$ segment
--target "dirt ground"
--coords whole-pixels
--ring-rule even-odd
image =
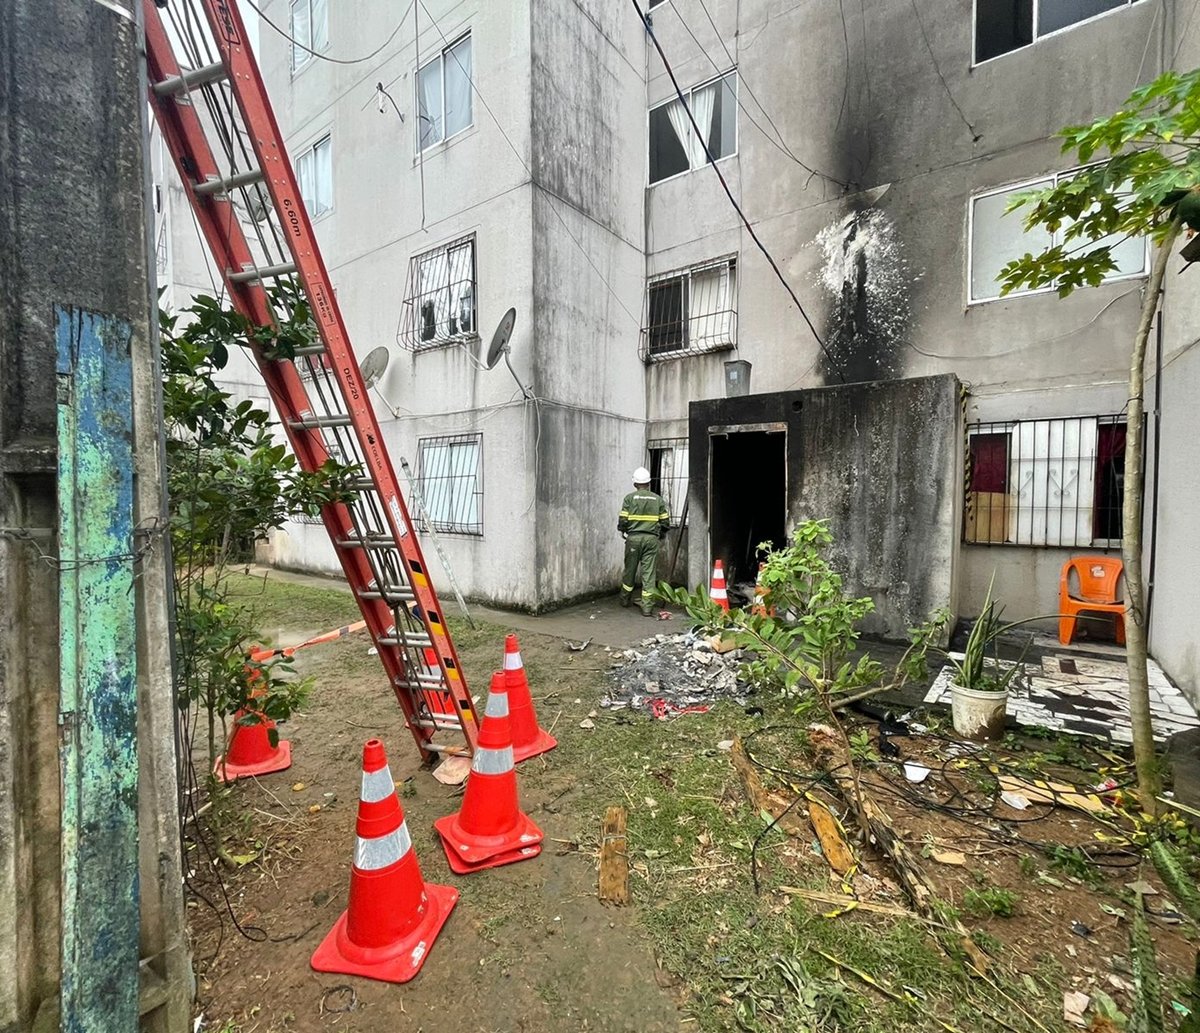
[[[294,748],[291,770],[238,784],[231,798],[238,818],[223,845],[243,866],[222,872],[228,910],[203,842],[192,833],[191,923],[205,1030],[241,1033],[293,1030],[644,1031],[843,1029],[930,1029],[930,1013],[959,1029],[1038,1033],[1062,1028],[1062,994],[1076,990],[1131,1011],[1128,882],[1144,880],[1159,892],[1147,899],[1169,1015],[1167,1029],[1176,1028],[1194,958],[1194,931],[1178,917],[1151,865],[1100,843],[1103,826],[1071,808],[1036,807],[1025,814],[990,805],[987,763],[961,757],[937,731],[890,740],[903,756],[868,762],[864,779],[932,878],[950,917],[961,916],[995,965],[991,981],[972,979],[946,955],[935,926],[916,919],[883,858],[854,842],[860,865],[848,879],[832,874],[807,824],[787,835],[752,803],[729,758],[729,741],[740,736],[759,765],[763,784],[777,799],[794,800],[811,765],[801,729],[777,700],[746,708],[730,704],[667,722],[599,707],[614,649],[682,625],[645,620],[607,600],[556,618],[490,617],[475,630],[452,623],[465,675],[478,696],[502,658],[504,633],[516,629],[541,720],[561,742],[557,750],[519,766],[522,805],[546,833],[545,849],[538,859],[462,878],[450,874],[431,822],[457,809],[461,798],[417,766],[415,749],[365,637],[349,638],[297,654],[297,670],[316,681],[309,703],[280,729]],[[404,987],[311,972],[308,958],[346,905],[363,741],[383,738],[425,879],[457,885],[463,895],[418,978]],[[273,578],[261,598],[263,636],[285,646],[355,618],[346,594]],[[600,814],[614,802],[628,806],[634,906],[611,909],[595,899]],[[1004,765],[1086,776],[1110,761],[1082,746],[1011,738],[995,752]],[[920,786],[905,782],[898,761],[921,761],[934,773]],[[846,887],[865,903],[856,910],[803,897],[806,892],[842,897]],[[865,757],[878,747],[876,726],[868,721],[856,730]],[[813,785],[813,791],[853,824],[836,797]],[[592,645],[578,653],[563,643],[591,637]],[[883,990],[864,984],[856,970],[882,980]],[[1102,863],[1079,863],[1074,845]],[[1093,1030],[1107,1030],[1092,1007]]]
[[[577,850],[581,822],[561,805],[572,786],[572,775],[556,764],[555,752],[520,766],[522,804],[547,836],[538,859],[463,878],[451,875],[431,823],[458,808],[462,798],[423,770],[377,659],[366,654],[370,641],[361,635],[297,654],[297,672],[315,677],[317,686],[303,712],[281,726],[281,736],[292,743],[293,766],[286,772],[242,782],[235,793],[246,814],[247,837],[230,851],[239,858],[260,854],[226,882],[232,909],[249,938],[232,929],[228,916],[193,899],[191,912],[205,1029],[292,1030],[630,1031],[652,1033],[688,1029],[631,909],[606,908],[596,900],[594,858]],[[383,739],[425,880],[457,885],[462,897],[418,978],[404,987],[312,972],[308,959],[346,905],[363,742],[374,735]],[[558,695],[542,707],[543,722],[561,739],[582,734],[576,715],[566,722],[561,704],[598,691],[601,676],[595,664],[581,665],[557,637],[524,633],[519,642],[535,696]],[[488,673],[502,664],[505,627],[487,625],[455,636],[465,675],[476,693],[485,691]],[[355,616],[348,597],[343,608],[325,599],[325,627],[289,624],[286,608],[270,610],[271,638],[286,645]],[[200,863],[197,883],[217,904],[220,891]],[[640,631],[652,625],[638,615]],[[617,610],[613,624],[629,616]]]

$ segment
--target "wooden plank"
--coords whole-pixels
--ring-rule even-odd
[[[602,828],[602,842],[600,855],[599,900],[622,906],[630,903],[629,870],[627,847],[627,813],[625,807],[611,806],[606,811]]]
[[[778,821],[776,826],[791,835],[808,837],[807,829],[795,809],[787,810],[790,802],[778,795],[767,791],[763,785],[739,738],[735,739],[730,751],[731,760],[752,805],[759,814],[765,812]]]
[[[844,875],[851,871],[857,863],[837,819],[825,805],[816,799],[809,798],[809,817],[822,848],[825,857],[831,868],[838,873]]]
[[[138,1027],[139,951],[137,684],[134,575],[131,326],[116,318],[62,307],[57,310],[59,574],[60,616],[60,713],[62,782],[62,945],[61,1028],[64,1033],[135,1031]]]

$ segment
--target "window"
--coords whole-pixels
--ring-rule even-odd
[[[315,218],[332,209],[331,137],[326,136],[311,147],[304,150],[297,156],[295,165],[302,198],[310,218]]]
[[[410,262],[398,340],[405,347],[415,350],[476,338],[478,334],[476,304],[475,236],[468,236],[416,256]]]
[[[1118,544],[1122,536],[1122,514],[1124,491],[1124,457],[1126,426],[1123,416],[1115,415],[971,425],[968,429],[968,454],[964,536],[966,542],[1072,547],[1103,547]]]
[[[653,184],[706,164],[710,153],[715,161],[733,155],[737,146],[737,73],[732,71],[717,79],[686,91],[687,106],[704,136],[703,143],[697,136],[682,102],[677,98],[651,109],[649,113],[649,182]]]
[[[471,535],[483,535],[482,504],[483,491],[481,434],[462,434],[420,439],[418,484],[426,516],[435,531]]]
[[[472,124],[472,47],[470,33],[446,48],[418,71],[416,78],[418,119],[418,149],[423,151],[464,130]]]
[[[684,438],[652,440],[648,444],[649,460],[648,467],[651,475],[650,488],[662,497],[670,510],[670,527],[684,527],[685,508],[689,481],[688,454],[688,440]]]
[[[329,41],[328,18],[328,0],[291,0],[290,8],[291,24],[291,36],[294,41],[291,51],[291,67],[294,72],[313,58],[311,51],[321,52],[327,48]]]
[[[971,201],[969,229],[969,300],[973,302],[1000,298],[1000,285],[996,279],[1005,264],[1028,253],[1037,254],[1050,246],[1062,243],[1067,226],[1052,234],[1044,228],[1025,229],[1022,213],[1018,211],[1005,214],[1010,200],[1019,193],[1051,187],[1070,179],[1076,169],[973,197]],[[1147,272],[1147,249],[1145,238],[1130,238],[1114,235],[1086,244],[1089,249],[1108,244],[1117,267],[1105,277],[1106,281],[1143,275]],[[1012,296],[1048,291],[1054,288],[1046,288],[1038,292],[1022,290],[1012,292]]]
[[[1108,12],[1130,6],[1139,0],[976,0],[975,23],[975,62],[979,63],[1031,44],[1037,39]]]
[[[736,258],[730,257],[700,266],[654,278],[647,284],[646,321],[642,334],[641,356],[644,360],[732,348],[736,342]]]

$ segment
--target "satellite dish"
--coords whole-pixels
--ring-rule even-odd
[[[520,388],[524,399],[534,399],[532,392],[523,384],[513,368],[509,358],[510,349],[509,344],[515,323],[516,315],[515,308],[510,308],[503,316],[494,334],[485,359],[485,365],[487,369],[492,369],[502,356],[513,378]]]
[[[494,334],[486,355],[485,364],[487,369],[492,369],[497,363],[502,355],[506,356],[509,351],[509,342],[514,328],[516,316],[515,308],[510,308],[503,316]]]
[[[365,388],[370,388],[378,382],[387,368],[390,358],[390,354],[387,348],[382,346],[375,348],[367,354],[360,366],[360,371]]]

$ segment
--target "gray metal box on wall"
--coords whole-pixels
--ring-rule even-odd
[[[719,557],[732,572],[731,581],[752,582],[756,566],[754,551],[761,540],[781,541],[805,519],[827,519],[835,538],[830,560],[843,575],[848,593],[871,596],[876,605],[863,630],[884,639],[903,639],[908,628],[940,608],[956,611],[956,573],[961,515],[961,387],[953,374],[692,402],[689,411],[690,469],[689,584],[707,583],[711,562]]]

